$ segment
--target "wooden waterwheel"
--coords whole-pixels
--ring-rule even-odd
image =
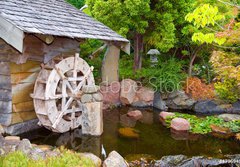
[[[34,100],[34,105],[37,116],[41,124],[48,129],[59,133],[63,133],[76,128],[80,126],[82,122],[82,112],[85,112],[87,110],[85,105],[81,103],[82,87],[86,85],[95,85],[95,83],[92,71],[93,71],[93,67],[90,67],[87,62],[80,58],[78,53],[73,57],[69,57],[64,59],[59,57],[54,59],[47,64],[43,65],[38,77],[35,83],[34,92],[32,96]]]

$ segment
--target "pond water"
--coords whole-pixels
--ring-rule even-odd
[[[151,109],[147,109],[141,110],[143,114],[143,119],[136,122],[128,118],[125,114],[132,108],[119,108],[113,110],[104,112],[104,134],[100,137],[96,137],[82,136],[80,129],[63,134],[56,134],[44,129],[24,134],[21,136],[31,140],[31,142],[38,144],[46,144],[58,147],[59,146],[63,145],[67,148],[82,152],[92,152],[101,158],[102,145],[108,154],[108,153],[114,150],[118,151],[122,156],[129,160],[137,159],[142,156],[148,156],[155,159],[160,159],[162,156],[183,154],[189,156],[195,156],[202,155],[210,157],[216,157],[220,158],[224,155],[229,154],[240,154],[240,143],[233,139],[221,139],[208,135],[203,136],[184,134],[175,134],[165,127],[162,124],[159,120],[159,111],[155,111]],[[124,126],[134,127],[139,133],[139,139],[130,139],[119,136],[118,129]]]

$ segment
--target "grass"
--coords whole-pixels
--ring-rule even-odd
[[[51,157],[44,160],[42,159],[36,161],[31,159],[26,155],[23,153],[18,151],[16,152],[11,153],[3,157],[0,157],[0,167],[95,167],[94,163],[89,159],[87,158],[80,157],[80,155],[71,151],[64,150],[60,156],[56,157]]]

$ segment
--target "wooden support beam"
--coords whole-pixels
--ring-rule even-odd
[[[102,67],[102,82],[109,84],[115,81],[119,81],[119,63],[120,53],[120,49],[114,45],[108,45],[107,51],[106,51],[103,62]]]

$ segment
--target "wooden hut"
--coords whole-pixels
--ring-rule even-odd
[[[80,11],[67,3],[63,0],[4,0],[0,2],[0,124],[4,126],[8,134],[17,134],[32,130],[37,127],[36,122],[37,122],[33,100],[31,95],[34,91],[34,87],[37,79],[39,84],[46,81],[39,79],[39,72],[46,68],[54,62],[62,60],[67,57],[72,56],[79,52],[79,45],[86,39],[98,39],[104,41],[108,46],[108,48],[103,61],[102,74],[103,81],[110,82],[118,80],[118,64],[120,49],[128,53],[130,49],[129,41],[118,34],[106,26]],[[84,65],[85,61],[80,60],[79,66]],[[41,74],[42,77],[46,74]],[[41,90],[46,92],[46,89]]]

